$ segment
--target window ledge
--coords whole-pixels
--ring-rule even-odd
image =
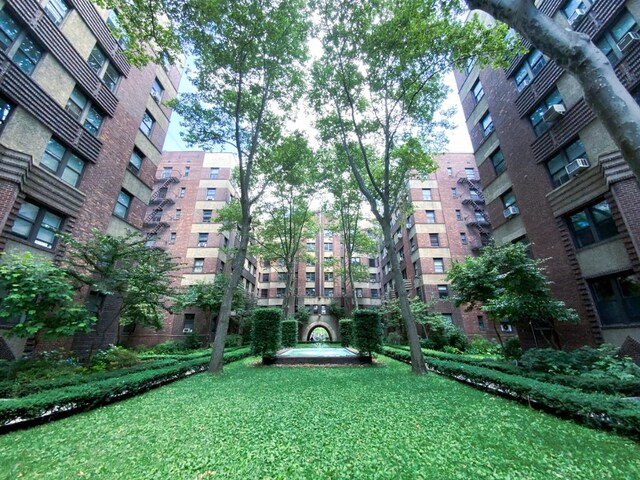
[[[625,235],[623,233],[619,233],[612,237],[608,238],[604,240],[598,241],[586,246],[578,248],[576,245],[575,249],[576,253],[583,253],[600,247],[609,243],[613,243],[623,239]]]

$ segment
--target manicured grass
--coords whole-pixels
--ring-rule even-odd
[[[226,366],[223,378],[198,375],[117,404],[46,425],[0,437],[0,478],[57,479],[77,478],[106,479],[344,479],[640,479],[640,446],[629,439],[583,427],[490,395],[433,374],[422,377],[411,376],[406,365],[382,357],[380,368],[306,368],[251,367],[251,359]]]

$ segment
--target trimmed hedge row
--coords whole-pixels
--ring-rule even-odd
[[[144,360],[159,360],[163,359],[184,360],[201,359],[199,358],[211,357],[211,351],[210,349],[207,351],[200,351],[192,353],[184,354],[138,354],[139,359]],[[225,348],[225,352],[230,352],[243,347],[233,347],[231,348]]]
[[[602,394],[582,392],[566,386],[547,383],[524,377],[505,373],[490,369],[447,360],[442,360],[431,357],[426,359],[429,366],[439,373],[452,377],[476,387],[516,399],[523,403],[529,404],[563,417],[571,418],[585,424],[613,430],[640,439],[640,405],[632,401]],[[410,352],[385,346],[383,354],[405,363],[410,363]]]
[[[298,336],[298,324],[297,320],[289,319],[291,320],[284,320],[281,325],[282,345],[284,347],[295,347],[297,342]]]
[[[177,363],[166,367],[136,372],[131,374],[90,383],[45,391],[17,399],[12,399],[0,402],[0,430],[14,427],[14,424],[21,424],[51,417],[62,416],[71,412],[84,411],[139,394],[156,387],[184,377],[189,374],[205,371],[209,360],[204,358]],[[250,356],[250,350],[246,348],[224,354],[224,364],[240,360]]]
[[[628,396],[640,396],[640,379],[627,379],[623,380],[612,377],[582,377],[578,375],[567,375],[532,372],[523,369],[515,365],[498,360],[486,359],[476,359],[464,355],[454,354],[422,349],[426,358],[434,358],[452,361],[495,370],[505,373],[522,376],[547,383],[552,383],[574,388],[589,393],[601,393]]]

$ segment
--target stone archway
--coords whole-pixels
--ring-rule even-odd
[[[327,322],[321,321],[316,321],[308,324],[303,330],[301,337],[302,341],[309,341],[312,332],[315,328],[322,327],[328,332],[329,336],[329,341],[333,342],[339,340],[338,329],[334,326]]]

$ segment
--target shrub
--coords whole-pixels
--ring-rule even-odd
[[[91,361],[91,369],[95,371],[111,370],[130,367],[139,363],[136,353],[120,346],[115,346],[111,345],[107,350],[100,351],[94,355]]]
[[[184,343],[180,343],[175,341],[170,340],[156,345],[152,347],[144,353],[159,354],[177,354],[185,351],[185,347]]]
[[[225,348],[228,348],[239,347],[243,344],[243,339],[242,335],[238,334],[228,334],[225,340]]]
[[[466,352],[470,354],[483,355],[498,355],[502,352],[500,346],[497,342],[488,340],[486,338],[479,336],[474,336],[470,341],[468,346]]]
[[[520,342],[518,338],[509,338],[504,345],[503,354],[505,359],[510,360],[518,360],[522,357],[523,353]]]
[[[353,312],[353,344],[355,348],[359,350],[362,355],[372,356],[371,353],[380,352],[382,348],[382,335],[383,331],[382,326],[381,316],[379,312],[375,310],[365,309],[360,309]]]
[[[457,355],[462,354],[462,351],[459,349],[455,347],[447,345],[448,346],[444,346],[442,351],[445,353]]]
[[[199,335],[194,332],[193,332],[189,334],[188,334],[184,342],[184,348],[188,350],[195,350],[200,348],[204,345],[199,336]]]
[[[341,340],[341,345],[344,347],[350,346],[353,341],[353,320],[349,318],[339,320],[339,332]]]
[[[449,347],[459,350],[461,353],[467,349],[469,342],[466,336],[462,330],[458,326],[454,326],[449,335],[448,344]]]
[[[535,372],[552,373],[571,373],[573,365],[569,353],[564,351],[547,348],[545,349],[534,348],[526,351],[523,355],[520,361],[521,366],[526,370]]]
[[[462,351],[464,351],[468,345],[468,341],[463,331],[452,323],[452,322],[439,315],[435,315],[430,317],[427,322],[429,329],[429,338],[432,342],[432,349],[441,350],[446,346],[450,346]]]
[[[432,350],[436,350],[437,349],[437,345],[436,344],[432,339],[428,338],[421,338],[420,341],[421,348],[426,349]]]
[[[298,336],[298,322],[294,319],[289,319],[282,322],[282,345],[285,347],[295,347],[297,342]]]
[[[277,308],[262,308],[254,311],[253,315],[252,334],[252,350],[253,354],[262,356],[265,359],[272,359],[275,355],[281,344],[282,326],[282,311]]]
[[[385,344],[394,345],[403,345],[407,343],[405,338],[400,334],[396,332],[391,332],[386,336],[385,343]]]

